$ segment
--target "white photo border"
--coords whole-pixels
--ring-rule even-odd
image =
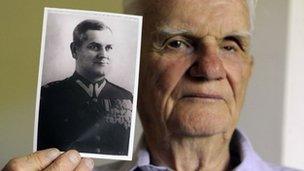
[[[44,10],[43,23],[42,32],[41,45],[39,65],[39,71],[37,85],[36,101],[35,112],[34,135],[33,142],[33,152],[37,151],[38,129],[39,112],[41,87],[42,79],[43,67],[44,59],[45,53],[44,55],[45,48],[46,34],[48,14],[50,12],[55,12],[80,14],[101,15],[106,15],[111,16],[122,17],[126,19],[137,20],[138,24],[138,32],[137,45],[136,56],[135,67],[134,88],[132,93],[133,95],[133,100],[130,135],[129,139],[128,154],[126,155],[110,155],[106,154],[86,153],[80,153],[81,157],[86,157],[102,159],[123,160],[131,161],[132,159],[134,139],[135,127],[136,116],[137,108],[137,99],[138,87],[139,69],[140,57],[141,47],[142,25],[142,16],[130,15],[114,13],[106,12],[91,11],[83,10],[70,9],[58,8],[53,8],[45,7]]]

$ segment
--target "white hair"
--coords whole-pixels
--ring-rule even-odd
[[[144,10],[145,10],[143,6],[141,5],[145,3],[139,3],[143,1],[141,0],[123,0],[123,4],[124,12],[129,14],[142,15],[144,14]],[[256,5],[258,0],[246,0],[248,7],[249,14],[250,26],[250,32],[252,32],[254,28],[255,11]]]

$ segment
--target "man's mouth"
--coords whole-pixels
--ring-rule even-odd
[[[109,58],[105,57],[97,57],[93,59],[93,63],[95,64],[104,65],[108,64],[109,60]]]
[[[102,65],[106,65],[108,62],[105,60],[101,60],[99,61],[93,61],[94,64]]]
[[[101,64],[105,64],[107,62],[101,61],[94,61],[93,63]]]
[[[183,94],[182,98],[195,98],[209,100],[224,100],[224,99],[221,95],[213,93],[188,93],[184,95]]]

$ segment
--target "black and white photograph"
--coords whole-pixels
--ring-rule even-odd
[[[43,25],[40,60],[39,75],[37,87],[34,139],[34,151],[57,147],[61,151],[66,151],[72,149],[79,151],[83,157],[125,160],[132,160],[132,154],[136,113],[138,76],[141,38],[142,16],[138,16],[90,11],[50,8],[45,8]]]

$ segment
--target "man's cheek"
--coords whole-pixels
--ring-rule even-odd
[[[246,67],[245,69],[243,65],[240,65],[236,66],[231,66],[230,70],[229,68],[229,72],[228,76],[230,81],[230,85],[234,94],[234,97],[235,107],[234,111],[238,113],[237,111],[241,110],[242,105],[244,100],[244,97],[248,79],[248,73],[246,73]]]
[[[232,88],[235,89],[236,87],[234,86],[239,85],[240,82],[242,82],[243,76],[243,66],[241,62],[239,61],[224,60],[223,62],[224,66],[228,79],[230,82]]]
[[[163,93],[171,93],[181,79],[187,71],[190,66],[189,61],[188,61],[184,58],[163,58],[158,61],[155,64],[158,71],[156,77],[155,75],[156,81],[156,88],[160,89]]]

